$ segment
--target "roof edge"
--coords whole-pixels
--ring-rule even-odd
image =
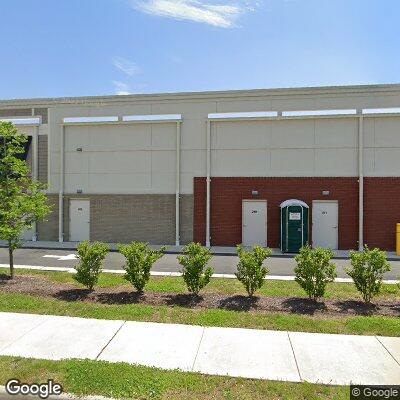
[[[337,86],[319,86],[283,88],[255,89],[227,90],[217,91],[174,92],[121,95],[110,95],[88,96],[40,98],[0,99],[0,106],[48,105],[57,104],[96,104],[110,102],[114,102],[119,103],[135,101],[173,100],[188,99],[198,100],[209,98],[226,98],[239,96],[244,97],[274,96],[297,95],[305,95],[354,94],[367,94],[373,92],[382,92],[386,93],[396,91],[400,91],[400,83],[394,84],[347,85]]]

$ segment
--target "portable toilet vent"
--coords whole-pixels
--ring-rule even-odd
[[[309,220],[309,207],[304,201],[293,199],[284,201],[280,204],[281,212],[281,252],[294,253],[298,252],[303,245],[307,244],[309,236],[308,222]]]

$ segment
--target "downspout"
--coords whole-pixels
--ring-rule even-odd
[[[206,175],[207,173],[206,182],[206,247],[210,248],[211,244],[210,243],[210,192],[211,170],[211,121],[207,120],[207,156]]]
[[[364,245],[363,231],[364,209],[364,186],[363,163],[363,119],[362,110],[359,110],[359,120],[358,141],[359,147],[358,151],[359,155],[358,159],[359,181],[359,235],[358,233],[359,250],[362,250]]]
[[[35,126],[34,132],[32,138],[33,161],[32,170],[33,175],[32,177],[36,182],[38,179],[38,144],[39,126]],[[37,224],[35,221],[32,226],[33,232],[32,239],[33,243],[37,241]]]
[[[63,241],[63,208],[64,174],[64,141],[65,131],[65,127],[63,124],[62,129],[61,135],[60,156],[60,160],[59,183],[59,242],[62,243]]]
[[[179,120],[176,125],[176,202],[175,200],[176,209],[175,218],[176,216],[175,225],[175,230],[176,234],[175,241],[175,245],[178,246],[180,245],[180,152],[181,130],[181,123]]]

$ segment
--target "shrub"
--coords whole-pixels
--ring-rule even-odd
[[[295,258],[297,265],[295,268],[295,280],[304,290],[308,295],[310,299],[316,300],[324,295],[327,284],[334,281],[335,277],[337,276],[335,264],[330,261],[334,254],[332,250],[319,248],[312,249],[308,244],[300,249],[299,253]]]
[[[126,264],[124,268],[126,272],[124,278],[134,286],[139,293],[143,292],[143,290],[150,278],[150,271],[154,263],[164,255],[165,247],[162,247],[159,251],[151,249],[147,243],[137,242],[133,242],[125,245],[119,245],[118,248],[119,252],[125,256],[126,260]]]
[[[79,263],[75,268],[77,272],[74,276],[75,280],[85,286],[91,291],[97,283],[102,269],[102,264],[110,248],[106,244],[99,242],[90,243],[89,241],[84,241],[79,244],[77,248]]]
[[[182,275],[188,289],[192,293],[196,295],[208,284],[214,271],[213,268],[206,266],[212,257],[212,255],[209,250],[198,243],[190,243],[183,248],[183,255],[178,256],[179,263],[182,265]]]
[[[263,266],[263,262],[271,255],[272,251],[259,246],[254,246],[251,251],[245,251],[242,246],[238,245],[237,248],[237,253],[239,258],[239,262],[237,267],[237,271],[235,274],[237,278],[244,286],[249,296],[252,297],[256,290],[260,289],[264,283],[264,279],[268,272],[269,272],[267,268]]]
[[[385,252],[375,248],[371,251],[366,245],[362,252],[351,251],[350,256],[352,267],[346,269],[347,274],[352,278],[357,289],[361,294],[365,303],[370,303],[372,298],[380,292],[384,273],[390,271],[391,268]]]

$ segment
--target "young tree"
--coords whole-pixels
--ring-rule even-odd
[[[121,254],[125,256],[126,260],[126,264],[124,268],[126,272],[124,278],[132,284],[140,294],[143,292],[145,286],[150,278],[150,272],[153,265],[156,261],[163,257],[166,248],[164,246],[159,249],[161,250],[152,250],[147,243],[137,242],[131,242],[133,243],[118,246],[118,249]]]
[[[254,295],[255,291],[261,288],[264,282],[265,277],[269,272],[267,268],[263,266],[263,262],[273,253],[270,249],[266,249],[260,246],[254,246],[252,250],[246,251],[241,245],[237,245],[237,253],[239,258],[239,262],[237,267],[237,271],[235,274],[237,278],[244,286],[250,298]]]
[[[89,241],[82,241],[77,247],[79,263],[75,268],[77,272],[74,276],[75,280],[85,286],[91,291],[98,282],[102,269],[103,262],[109,251],[109,247],[106,244],[99,242],[90,243]]]
[[[30,170],[26,162],[20,158],[25,150],[24,146],[27,141],[27,136],[20,134],[12,123],[6,122],[0,122],[0,239],[7,241],[9,252],[10,278],[14,278],[14,271],[13,254],[14,250],[20,246],[20,239],[23,232],[31,228],[34,223],[44,219],[46,215],[50,212],[50,208],[47,204],[47,200],[43,191],[44,186],[30,177]]]
[[[365,303],[370,303],[374,296],[380,293],[383,277],[385,273],[391,270],[390,264],[387,260],[386,252],[382,251],[377,248],[371,250],[366,245],[361,252],[350,251],[351,267],[346,269],[347,274],[352,278],[357,289],[361,294]]]
[[[182,253],[184,254],[177,257],[179,262],[182,267],[182,276],[186,284],[189,291],[190,292],[197,296],[202,289],[210,282],[211,277],[214,272],[213,268],[209,267],[208,263],[212,257],[211,251],[205,247],[201,246],[201,244],[192,242],[184,247]]]
[[[337,275],[335,264],[331,260],[334,255],[332,250],[320,248],[318,247],[314,249],[307,245],[301,248],[299,253],[295,258],[297,265],[295,268],[295,280],[304,290],[308,295],[310,299],[317,300],[319,298],[324,296],[327,284],[334,281]]]

